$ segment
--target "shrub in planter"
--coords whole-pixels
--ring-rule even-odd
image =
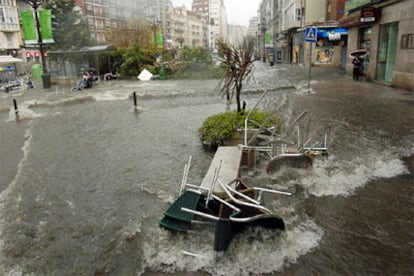
[[[237,137],[237,129],[244,129],[245,120],[248,113],[247,111],[236,112],[238,111],[233,111],[231,112],[226,112],[217,114],[207,118],[203,123],[199,130],[200,139],[205,146],[214,147],[225,145]],[[268,112],[254,110],[250,115],[249,119],[260,125],[270,116],[272,117],[267,122],[265,127],[269,127],[276,126],[278,133],[283,129],[283,122],[279,119]],[[258,126],[250,122],[249,121],[248,128],[257,128]]]

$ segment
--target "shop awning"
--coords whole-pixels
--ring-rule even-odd
[[[21,59],[15,58],[11,56],[7,55],[0,55],[0,64],[11,64],[23,62],[23,60]]]

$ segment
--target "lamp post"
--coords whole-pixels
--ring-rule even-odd
[[[261,33],[262,39],[262,48],[263,46],[262,52],[262,56],[263,62],[266,62],[266,32],[268,28],[267,29],[267,24],[265,23],[265,19],[263,16],[262,22],[258,24],[258,27]]]
[[[157,30],[161,24],[161,23],[154,15],[151,26],[153,31],[153,33],[154,45],[157,57],[157,61],[159,62],[159,71],[158,69],[159,77],[162,80],[166,79],[165,78],[165,71],[163,61],[162,53],[159,53],[158,48]]]
[[[50,88],[51,85],[50,76],[48,73],[46,65],[45,54],[43,46],[42,34],[40,29],[40,25],[39,21],[38,12],[37,13],[39,6],[48,0],[24,0],[24,2],[28,4],[33,10],[35,15],[35,21],[38,38],[38,41],[41,58],[42,66],[42,80],[43,88],[45,89]]]
[[[151,28],[153,32],[153,38],[154,44],[154,48],[157,49],[158,47],[157,42],[158,44],[157,37],[157,31],[159,26],[161,22],[154,16],[151,23]]]
[[[260,58],[260,34],[259,35],[257,31],[255,31],[255,37],[256,41],[255,50],[255,61],[257,58],[257,56],[258,54]]]

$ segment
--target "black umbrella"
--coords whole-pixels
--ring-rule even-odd
[[[353,59],[357,54],[360,57],[366,56],[365,55],[369,52],[365,49],[357,49],[359,50],[355,50],[350,53],[350,55]]]

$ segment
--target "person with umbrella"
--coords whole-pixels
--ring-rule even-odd
[[[361,70],[363,65],[363,60],[361,57],[367,52],[364,50],[358,50],[353,52],[352,51],[351,55],[353,58],[352,62],[353,66],[353,80],[358,81],[361,74]]]

